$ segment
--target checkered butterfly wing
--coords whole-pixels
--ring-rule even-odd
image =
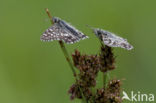
[[[67,30],[61,27],[59,24],[55,23],[56,24],[52,24],[54,25],[52,26],[46,30],[43,34],[40,39],[43,41],[50,41],[57,40],[61,40],[68,44],[72,44],[78,41],[80,41],[78,40],[80,39],[75,36],[71,34],[72,33]]]
[[[93,29],[94,32],[97,37],[102,41],[103,41],[104,44],[110,47],[118,47],[123,48],[129,50],[133,49],[133,46],[130,44],[129,44],[127,40],[123,38],[116,35],[115,34],[102,29],[96,28],[90,28]]]
[[[114,34],[110,32],[104,32],[107,33],[108,36],[104,36],[104,34],[102,35],[102,39],[105,45],[109,46],[110,47],[118,47],[123,48],[129,50],[133,49],[133,46],[130,44],[129,44],[127,40]]]

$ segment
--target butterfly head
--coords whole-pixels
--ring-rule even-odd
[[[93,33],[99,38],[101,37],[101,33],[102,34],[100,29],[91,27],[92,26],[86,25],[88,27],[93,30]]]
[[[52,17],[52,19],[53,23],[57,23],[60,22],[60,18],[56,17]]]
[[[96,28],[98,29],[93,29],[94,34],[100,39],[102,40],[103,37],[107,36],[107,33],[104,33],[104,31],[100,29]]]

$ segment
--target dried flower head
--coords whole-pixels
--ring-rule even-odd
[[[106,89],[102,88],[103,89],[98,89],[95,96],[95,103],[121,103],[122,101],[121,97],[120,96],[120,80],[112,79],[114,80],[112,80],[108,83],[108,87]]]
[[[79,51],[77,51],[76,49],[75,54],[72,55],[73,59],[73,60],[75,67],[77,67],[80,72],[79,75],[80,80],[79,78],[79,83],[81,86],[90,87],[94,87],[96,85],[96,81],[95,79],[99,70],[100,65],[99,58],[97,55],[88,55],[90,56],[86,55],[81,55]]]
[[[81,99],[82,97],[80,90],[79,85],[75,84],[73,84],[68,91],[69,94],[71,94],[70,99],[72,100],[76,98],[77,98]]]
[[[81,99],[82,99],[83,96],[82,96],[81,92],[82,92],[85,98],[85,99],[89,100],[93,95],[90,88],[86,87],[80,86],[80,84],[76,83],[72,85],[68,91],[69,94],[71,94],[70,99],[72,100],[76,98]],[[80,89],[81,87],[81,90]]]
[[[100,70],[103,72],[107,72],[107,71],[115,69],[115,65],[114,62],[115,64],[115,59],[114,55],[112,51],[112,48],[107,46],[102,45],[101,47],[100,60],[101,65]]]
[[[111,93],[115,94],[117,96],[121,95],[120,94],[121,81],[117,79],[114,79],[109,81],[107,90]]]
[[[69,91],[69,92],[71,95],[71,99],[78,98],[82,98],[81,91],[82,92],[85,98],[85,99],[89,100],[93,95],[90,87],[95,87],[96,85],[96,81],[95,77],[96,78],[99,71],[100,64],[99,57],[96,55],[81,55],[79,51],[77,50],[75,50],[75,52],[72,56],[74,64],[75,67],[79,70],[78,79],[74,85],[72,85]],[[80,92],[80,87],[81,89],[81,90]]]
[[[74,51],[76,52],[72,55],[74,66],[79,70],[78,79],[75,84],[74,84],[70,87],[69,94],[71,94],[71,99],[72,101],[75,97],[76,98],[82,99],[83,97],[84,96],[86,100],[90,102],[91,103],[121,103],[122,101],[121,97],[120,96],[120,90],[121,84],[120,80],[114,79],[109,81],[106,88],[97,89],[97,92],[95,93],[92,92],[91,89],[93,86],[95,89],[96,83],[96,78],[99,71],[100,70],[105,73],[107,71],[115,69],[115,64],[114,66],[115,60],[115,59],[111,48],[107,46],[102,45],[101,50],[100,56],[94,55],[83,55],[77,50]]]

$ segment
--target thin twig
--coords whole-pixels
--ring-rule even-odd
[[[60,46],[62,50],[67,61],[72,71],[74,76],[76,77],[76,72],[69,57],[69,55],[67,51],[63,42],[61,41],[59,41]]]
[[[70,59],[70,57],[67,51],[63,42],[63,40],[62,42],[60,39],[59,44],[64,55],[71,69],[76,80],[76,83],[78,81],[75,69],[74,68]],[[54,24],[52,20],[52,17],[48,9],[49,8],[44,9],[46,10],[46,14],[47,12],[49,19],[50,17],[51,24]],[[85,98],[83,93],[80,87],[79,85],[79,87],[80,91],[82,96],[86,103],[88,103],[87,99]]]
[[[107,82],[106,84],[107,80],[107,73],[108,71],[104,72],[103,73],[103,88],[106,89],[106,86]],[[104,46],[103,42],[100,40],[99,39],[101,46]]]
[[[52,20],[52,16],[49,11],[47,7],[45,10],[48,15],[48,16],[50,20],[51,24],[54,24]]]
[[[69,55],[65,47],[64,43],[63,43],[60,39],[59,44],[64,55],[73,73],[74,77],[76,77],[76,71],[75,71],[71,61],[69,57]],[[46,14],[47,12],[49,19],[50,17],[51,24],[54,24],[52,20],[52,17],[48,9],[49,8],[44,9],[46,10]],[[77,80],[77,79],[76,78],[76,80]]]
[[[107,76],[107,72],[105,73],[103,73],[103,88],[106,89]]]

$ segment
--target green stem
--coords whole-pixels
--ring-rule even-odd
[[[107,80],[107,72],[105,73],[103,73],[103,88],[105,89],[106,88]]]
[[[63,53],[71,69],[73,73],[74,77],[76,77],[76,71],[75,71],[71,61],[69,57],[69,55],[67,51],[63,42],[61,41],[59,41],[60,46]],[[49,19],[50,17],[51,24],[53,24],[52,17],[48,9],[49,8],[44,9],[46,10],[46,14],[47,12]]]
[[[104,72],[103,73],[103,88],[105,89],[106,88],[107,80],[107,73],[108,71]],[[104,45],[102,41],[100,39],[99,41],[102,47],[104,47]]]
[[[74,68],[70,59],[70,57],[67,51],[63,42],[64,41],[59,41],[59,44],[64,55],[71,69],[76,80],[76,83],[78,81],[75,69]],[[52,17],[48,9],[46,7],[46,14],[47,12],[49,19],[50,17],[51,24],[53,24]],[[80,92],[81,93],[83,100],[86,102],[84,103],[88,103],[88,102],[83,93],[80,87],[79,86]]]
[[[76,72],[69,57],[69,55],[67,51],[63,42],[61,41],[59,41],[60,46],[67,61],[73,73],[74,77],[76,77]]]
[[[80,89],[80,85],[79,87],[82,97],[82,103],[88,103],[88,101],[85,97],[81,88]]]

